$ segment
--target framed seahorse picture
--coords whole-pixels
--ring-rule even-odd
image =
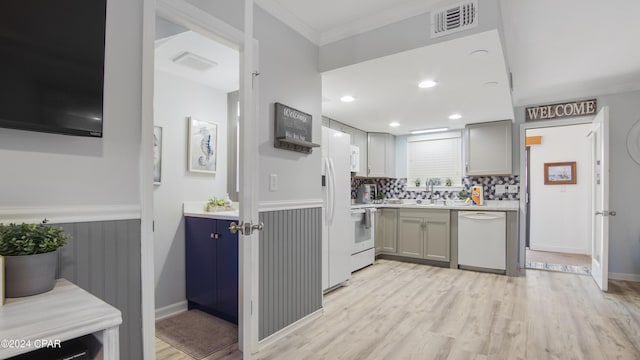
[[[198,173],[215,174],[217,167],[217,145],[218,125],[214,123],[197,119],[193,117],[188,117],[188,171]]]

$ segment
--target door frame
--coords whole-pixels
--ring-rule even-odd
[[[251,74],[257,66],[258,43],[252,35],[246,36],[244,32],[183,0],[143,0],[142,59],[141,134],[140,166],[141,238],[142,334],[144,359],[155,359],[155,267],[153,221],[153,137],[154,114],[153,109],[154,89],[155,17],[159,16],[220,42],[239,51],[240,71],[240,93],[246,87],[247,81],[243,79],[243,74]],[[245,287],[239,290],[239,337],[244,359],[250,359],[258,344],[258,282],[259,278],[257,264],[253,259],[257,258],[258,246],[257,241],[248,241],[244,247],[245,241],[239,240],[239,286]],[[253,0],[245,0],[245,20],[249,19],[249,34],[253,34]],[[256,109],[257,104],[253,100],[255,94],[247,99],[243,110],[250,107]],[[245,39],[253,39],[253,43],[245,59]],[[243,330],[247,330],[251,337],[243,344]],[[248,116],[246,120],[255,122],[255,110],[252,116]],[[247,294],[248,300],[243,302],[242,295]],[[249,313],[250,317],[243,317],[244,313]],[[253,197],[257,194],[252,192],[249,196]],[[252,200],[257,203],[257,199]]]
[[[578,117],[565,119],[528,122],[520,123],[519,150],[519,159],[520,163],[519,170],[520,178],[521,182],[519,188],[519,208],[520,212],[519,227],[519,243],[518,260],[520,269],[524,269],[526,264],[526,245],[528,222],[528,215],[526,197],[527,190],[522,185],[522,179],[527,170],[526,167],[526,130],[531,129],[586,124],[591,124],[595,116]]]

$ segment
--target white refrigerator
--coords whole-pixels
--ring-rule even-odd
[[[322,158],[323,194],[322,264],[322,281],[323,291],[332,288],[349,279],[351,275],[351,267],[350,258],[354,240],[354,230],[350,215],[351,199],[350,157],[351,156],[350,135],[322,126],[322,142],[321,146]]]

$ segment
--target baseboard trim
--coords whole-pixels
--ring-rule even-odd
[[[141,208],[139,204],[133,205],[115,205],[93,206],[62,206],[40,207],[28,207],[18,208],[0,207],[0,223],[40,223],[46,218],[48,223],[54,224],[71,223],[102,221],[109,221],[141,219]]]
[[[590,255],[590,249],[586,249],[572,248],[552,246],[543,244],[531,244],[529,249],[536,251],[541,251],[554,252],[572,254]]]
[[[274,201],[264,202],[260,202],[258,207],[260,212],[276,211],[287,210],[299,209],[312,208],[318,208],[323,206],[323,199],[302,199],[300,200]]]
[[[258,351],[263,351],[266,347],[270,346],[303,326],[315,320],[323,315],[324,310],[325,309],[321,308],[286,327],[258,342]]]
[[[188,310],[188,304],[186,300],[180,302],[163,307],[159,308],[155,310],[155,320],[157,321],[177,314]]]
[[[619,280],[636,282],[640,282],[640,274],[619,273],[615,273],[609,272],[608,275],[609,279],[614,280]]]

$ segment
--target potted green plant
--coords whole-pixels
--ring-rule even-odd
[[[0,255],[5,257],[5,294],[7,298],[30,296],[49,291],[54,288],[58,254],[58,249],[63,246],[70,237],[61,227],[53,227],[42,224],[16,224],[12,223],[7,225],[0,224]]]
[[[420,187],[421,183],[421,179],[420,178],[416,178],[414,182],[415,183],[415,187]]]

